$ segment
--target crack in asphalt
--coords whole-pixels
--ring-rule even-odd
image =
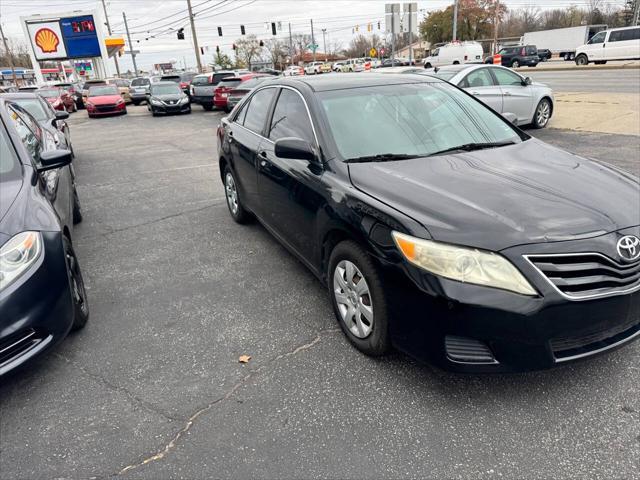
[[[141,407],[152,413],[157,414],[170,421],[182,421],[186,418],[174,416],[166,412],[154,405],[142,399],[126,388],[115,384],[98,374],[88,370],[81,365],[62,354],[58,353],[53,353],[54,356],[63,360],[69,364],[77,368],[87,376],[95,380],[110,390],[124,394],[131,402],[131,403]]]
[[[116,475],[121,475],[155,461],[163,459],[170,451],[174,449],[181,438],[188,433],[199,417],[205,414],[216,405],[232,397],[239,389],[245,385],[247,381],[256,376],[273,364],[283,359],[297,354],[313,347],[320,342],[325,334],[340,332],[339,328],[320,330],[312,341],[299,346],[292,350],[278,355],[263,365],[251,371],[243,377],[235,384],[222,396],[212,401],[205,406],[199,409],[188,418],[185,424],[172,438],[166,445],[154,454],[147,457],[140,462],[131,464],[122,468]]]

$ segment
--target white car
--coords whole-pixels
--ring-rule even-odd
[[[587,44],[576,49],[575,63],[578,65],[586,65],[593,61],[596,64],[604,64],[611,60],[635,60],[640,59],[640,26],[635,26],[631,27],[617,28],[599,32],[592,37]]]
[[[307,64],[304,68],[304,70],[305,74],[310,75],[318,74],[322,73],[321,67],[323,66],[324,62],[315,61],[317,62],[312,62]]]
[[[425,68],[429,68],[447,65],[451,65],[471,63],[482,63],[483,59],[483,49],[481,44],[475,41],[461,42],[456,41],[449,43],[434,50],[429,56],[424,59],[423,63]]]
[[[287,67],[282,73],[283,76],[300,76],[305,74],[305,72],[304,68],[299,66],[293,65]]]
[[[364,62],[363,58],[353,58],[346,61],[342,68],[342,72],[361,72],[365,70]]]
[[[531,77],[525,77],[508,68],[496,65],[481,65],[463,65],[447,66],[436,70],[435,75],[463,89],[504,116],[509,118],[517,125],[531,125],[536,128],[542,128],[546,127],[554,111],[554,97],[552,89],[543,84],[532,82]]]

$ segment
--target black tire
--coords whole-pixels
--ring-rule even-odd
[[[203,109],[206,111],[212,111],[213,109],[213,105],[211,104],[202,104]]]
[[[67,267],[67,271],[69,278],[73,304],[74,304],[74,316],[71,330],[75,331],[84,327],[89,319],[89,307],[87,299],[86,291],[82,275],[78,261],[70,241],[65,236],[63,238]]]
[[[589,61],[587,56],[584,54],[579,54],[575,59],[575,61],[576,65],[580,66],[584,66],[588,65]]]
[[[250,219],[250,213],[243,207],[237,188],[237,182],[234,175],[229,166],[226,165],[223,176],[223,183],[225,191],[225,198],[229,212],[235,222],[242,224],[247,223]],[[228,179],[230,175],[232,182],[230,185]],[[235,199],[233,194],[232,192],[235,192]]]
[[[72,211],[73,217],[73,224],[77,224],[82,222],[83,218],[81,207],[77,191],[74,184],[73,191],[73,207]]]
[[[338,323],[350,342],[359,350],[369,356],[381,356],[388,352],[391,347],[389,332],[389,303],[386,297],[379,269],[364,249],[356,242],[350,240],[342,242],[335,246],[330,256],[327,282],[334,311]],[[372,307],[373,313],[373,320],[370,326],[370,332],[363,338],[356,336],[348,327],[342,317],[336,298],[336,293],[340,293],[338,289],[334,287],[334,278],[336,270],[342,261],[351,262],[363,274],[357,284],[364,279],[369,289],[369,303]]]
[[[134,101],[136,100],[132,101],[133,105],[136,106],[140,105],[141,102],[139,101]]]
[[[191,114],[191,108],[190,108],[184,113],[187,114]]]
[[[548,98],[542,98],[538,104],[534,113],[534,117],[533,119],[532,126],[537,129],[545,128],[548,124],[553,112],[553,106],[551,102]],[[545,107],[545,105],[548,109],[548,116],[546,119],[541,121],[538,113],[540,109]]]
[[[511,63],[510,67],[513,68],[519,68],[520,66],[520,64],[518,60],[513,60]]]
[[[453,65],[459,65],[460,63],[460,62],[456,60],[456,61],[453,62]]]
[[[430,63],[426,63],[424,66],[425,70],[426,69],[432,68],[432,65]]]

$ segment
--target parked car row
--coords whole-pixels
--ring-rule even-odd
[[[82,220],[82,212],[76,187],[73,166],[73,152],[65,119],[70,115],[64,110],[56,110],[37,93],[0,94],[0,377],[51,348],[70,332],[84,327],[89,317],[88,301],[80,266],[73,247],[73,226]]]

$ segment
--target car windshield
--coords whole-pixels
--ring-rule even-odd
[[[318,94],[339,153],[346,160],[362,159],[381,156],[387,158],[390,154],[414,157],[424,157],[460,146],[517,143],[528,136],[521,137],[511,126],[488,108],[449,84],[444,82],[426,83],[374,86],[366,88],[348,89],[322,92]]]
[[[150,84],[150,80],[147,78],[136,78],[132,80],[131,85],[132,86],[146,86]]]
[[[37,120],[40,122],[46,121],[49,117],[46,112],[43,104],[36,98],[21,98],[12,100],[28,112]]]
[[[93,86],[89,88],[89,97],[97,96],[112,95],[119,95],[119,90],[114,86],[110,86],[107,85],[103,86]]]
[[[46,90],[39,90],[37,93],[41,96],[45,98],[55,98],[61,95],[59,89],[48,89]]]
[[[182,91],[176,83],[172,83],[170,84],[156,84],[151,87],[151,95],[167,95],[180,94]]]
[[[233,87],[237,86],[241,81],[241,79],[239,78],[235,78],[231,79],[227,79],[223,80],[218,83],[218,87],[222,87],[226,88]]]

